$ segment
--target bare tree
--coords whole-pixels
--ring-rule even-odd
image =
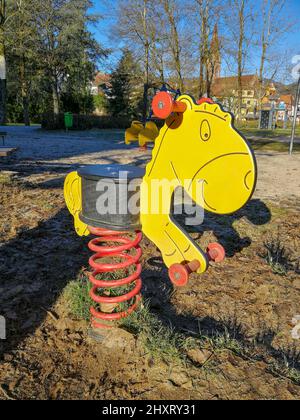
[[[209,17],[209,7],[212,0],[196,0],[198,5],[199,17],[200,32],[199,45],[199,83],[199,97],[202,97],[207,91],[205,84],[205,76],[207,65],[207,57],[209,50],[209,35],[208,33],[209,29],[208,25]]]
[[[253,50],[253,24],[255,20],[255,12],[251,0],[228,0],[225,7],[226,13],[225,19],[226,27],[226,42],[227,44],[225,49],[227,57],[228,63],[232,64],[231,73],[235,73],[237,76],[237,86],[238,110],[237,118],[241,118],[241,113],[243,102],[243,76],[247,62]]]
[[[169,44],[169,49],[171,54],[171,58],[175,73],[179,89],[184,92],[184,83],[182,63],[182,47],[180,39],[179,30],[179,25],[180,15],[178,3],[176,0],[161,0],[163,7],[164,12],[166,16],[166,20],[169,26],[169,34],[168,38]]]
[[[143,118],[145,121],[147,112],[148,104],[148,100],[149,78],[149,74],[150,48],[149,31],[148,26],[149,0],[143,0],[142,18],[143,34],[143,39],[145,40],[144,45],[145,67],[144,83],[143,106]]]
[[[245,0],[235,0],[234,2],[238,12],[239,31],[238,46],[237,56],[238,76],[238,110],[239,108],[238,114],[241,115],[242,101],[242,91],[243,87],[242,84],[243,62],[244,43],[245,37]]]
[[[153,23],[153,16],[154,4],[149,0],[122,0],[118,2],[117,11],[117,27],[114,28],[118,34],[126,43],[131,50],[135,52],[138,59],[139,59],[144,72],[144,78],[143,82],[144,86],[143,101],[143,117],[145,120],[148,107],[148,91],[152,83],[150,64],[151,55],[151,50],[154,46],[156,35],[156,29]]]
[[[220,46],[217,25],[221,8],[217,1],[210,0],[195,0],[196,6],[196,14],[199,27],[199,44],[198,48],[199,70],[199,81],[198,92],[200,98],[205,94],[211,96],[211,87],[217,73],[220,59],[219,55],[220,53]]]
[[[278,70],[278,65],[281,61],[277,54],[273,55],[273,61],[272,58],[272,48],[279,40],[282,37],[287,33],[291,31],[295,23],[284,13],[284,10],[287,5],[287,0],[262,0],[259,16],[262,18],[258,20],[261,24],[260,32],[258,42],[260,50],[259,86],[259,100],[261,106],[261,100],[263,96],[263,87],[267,62],[272,60],[272,75],[270,79],[274,78]]]

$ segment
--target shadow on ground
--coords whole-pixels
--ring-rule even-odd
[[[15,239],[1,245],[0,266],[0,314],[6,318],[7,328],[7,341],[0,341],[0,357],[6,352],[16,349],[18,343],[28,335],[33,334],[43,321],[52,306],[68,283],[77,277],[78,272],[87,263],[88,255],[86,241],[76,236],[72,225],[72,221],[67,211],[63,210],[57,213],[53,218],[41,223],[34,229],[21,231]]]
[[[205,232],[212,232],[216,237],[218,242],[225,248],[227,257],[233,257],[236,253],[240,252],[245,248],[251,246],[251,238],[247,237],[241,238],[238,232],[234,227],[234,223],[244,218],[246,222],[256,226],[260,226],[268,223],[271,219],[271,212],[267,205],[262,201],[258,199],[253,199],[242,209],[231,215],[216,215],[208,212],[204,212],[204,219],[202,225],[192,226],[186,226],[185,221],[188,216],[186,214],[174,216],[175,221],[179,223],[189,234],[194,233],[199,235],[195,240],[199,240]]]
[[[21,178],[27,188],[39,188],[44,189],[53,188],[53,185],[61,187],[63,184],[65,176],[71,171],[75,171],[84,166],[91,166],[88,164],[77,163],[63,164],[47,162],[28,161],[23,160],[19,161],[16,159],[11,158],[9,159],[0,161],[0,171],[10,171],[14,172],[16,177]],[[110,156],[101,156],[98,158],[93,158],[93,165],[99,161],[99,164],[112,165],[122,163],[119,158],[114,158]],[[142,153],[138,157],[133,155],[132,159],[133,159],[132,165],[136,166],[145,166],[150,159],[149,155]],[[33,175],[38,176],[46,175],[49,179],[52,174],[54,178],[46,181],[33,183],[25,180]]]

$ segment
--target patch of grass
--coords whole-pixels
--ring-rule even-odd
[[[89,294],[92,287],[91,283],[86,272],[82,271],[76,280],[70,282],[65,290],[65,295],[70,307],[71,313],[78,319],[90,320],[90,307],[93,306],[97,311],[113,313],[125,311],[134,303],[135,298],[133,298],[128,301],[117,304],[110,306],[109,310],[103,309],[101,310],[100,305],[98,305],[91,299]],[[131,284],[119,287],[109,288],[98,288],[97,293],[99,296],[110,297],[121,296],[127,294],[136,286],[134,282]],[[97,280],[106,280],[104,281],[116,280],[129,275],[130,271],[120,270],[116,272],[99,273],[96,277]]]
[[[0,171],[0,184],[4,185],[8,185],[13,183],[13,179],[12,179],[11,175],[5,173],[1,173]]]
[[[225,328],[222,332],[217,331],[211,336],[202,336],[199,343],[197,339],[198,347],[203,348],[209,347],[215,353],[226,351],[232,352],[237,356],[255,363],[259,360],[266,361],[267,366],[266,370],[275,376],[285,379],[287,378],[297,385],[300,385],[300,371],[296,367],[297,362],[298,364],[299,355],[290,360],[284,354],[278,355],[276,360],[274,354],[270,354],[266,349],[264,345],[260,346],[254,345],[254,343],[248,343],[236,338]],[[214,371],[217,365],[213,364],[207,366],[206,369]],[[267,362],[266,359],[270,360],[270,356],[274,359],[270,362]]]
[[[282,276],[287,276],[288,271],[291,267],[291,263],[289,259],[288,253],[284,245],[282,245],[279,235],[275,238],[272,238],[264,242],[264,246],[266,251],[262,256],[271,268],[274,274]]]
[[[269,365],[268,371],[272,374],[281,378],[287,378],[297,385],[299,386],[300,384],[300,371],[292,367],[287,363],[282,363],[275,361]]]
[[[289,143],[272,140],[265,139],[263,140],[259,139],[259,140],[248,139],[249,142],[254,151],[274,151],[278,152],[287,153],[289,152]],[[300,144],[295,142],[294,147],[294,152],[300,152]]]
[[[275,130],[261,130],[255,127],[253,128],[248,128],[243,127],[239,129],[245,136],[250,135],[259,137],[264,138],[288,137],[292,136],[291,135],[292,128],[287,129],[279,128]],[[300,131],[299,126],[296,130],[296,137],[300,136]]]
[[[223,332],[217,331],[211,336],[202,335],[201,330],[197,336],[188,336],[183,333],[178,333],[174,328],[164,325],[160,319],[154,314],[150,310],[148,301],[140,309],[132,314],[127,318],[123,320],[120,326],[140,338],[147,352],[155,359],[162,359],[168,362],[189,362],[187,358],[187,352],[192,349],[208,349],[215,353],[226,350],[231,351],[240,356],[244,355],[246,351],[243,345],[239,340],[232,336],[225,327]]]
[[[226,328],[225,328],[224,332],[219,332],[217,331],[213,337],[202,337],[202,341],[209,343],[212,349],[215,351],[229,350],[233,352],[238,355],[240,355],[244,353],[244,348],[241,342],[235,338],[232,337]]]
[[[70,282],[67,286],[65,290],[65,295],[69,305],[72,314],[78,319],[89,320],[90,318],[90,312],[89,310],[93,303],[89,295],[89,292],[91,288],[91,285],[87,276],[85,272],[81,272],[76,280]]]
[[[173,328],[165,326],[157,316],[150,311],[149,305],[148,301],[138,309],[138,310],[122,321],[120,326],[140,338],[148,354],[155,359],[162,359],[168,363],[173,362],[180,362],[185,358],[185,354],[184,350],[186,337],[183,335],[176,332]]]

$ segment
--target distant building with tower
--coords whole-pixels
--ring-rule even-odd
[[[282,120],[287,109],[289,119],[293,114],[293,95],[281,95],[277,90],[274,83],[270,83],[261,89],[260,82],[258,75],[242,75],[242,96],[241,119],[259,119],[260,104],[264,110],[273,107],[280,109],[281,106],[282,112],[278,111],[278,118]],[[237,114],[239,109],[238,103],[239,89],[238,76],[221,77],[221,59],[220,44],[217,25],[213,34],[212,45],[213,53],[212,55],[214,63],[211,65],[214,69],[214,75],[211,88],[211,96],[214,97],[235,114]],[[261,92],[264,94],[260,99]]]

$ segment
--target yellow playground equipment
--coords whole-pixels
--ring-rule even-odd
[[[170,268],[169,274],[174,284],[182,285],[187,283],[189,271],[196,271],[200,274],[206,271],[212,255],[216,256],[215,260],[222,260],[226,255],[219,244],[211,244],[205,253],[192,239],[185,230],[174,221],[171,212],[173,196],[176,189],[180,187],[201,207],[209,212],[225,215],[235,212],[245,205],[251,197],[255,189],[257,172],[255,157],[249,145],[240,133],[233,127],[233,116],[211,100],[204,98],[197,103],[188,95],[180,96],[176,102],[167,92],[161,92],[153,99],[153,110],[156,117],[167,120],[155,142],[151,161],[147,166],[141,189],[141,223],[144,234],[155,243],[162,253],[165,264]],[[163,191],[163,187],[153,195],[153,186],[159,180],[169,180],[169,191]]]
[[[141,122],[137,121],[133,121],[131,127],[126,130],[125,135],[125,144],[128,145],[133,142],[138,142],[140,147],[145,147],[149,143],[153,143],[157,137],[159,133],[158,128],[154,121],[150,121],[146,122],[145,127]]]
[[[160,92],[154,97],[152,105],[154,116],[165,120],[165,124],[156,137],[152,157],[145,170],[131,166],[121,167],[117,165],[101,165],[69,174],[65,183],[65,198],[69,209],[74,218],[76,231],[81,236],[91,233],[100,237],[91,241],[90,248],[98,253],[89,262],[96,271],[89,277],[93,285],[91,296],[95,302],[115,303],[135,299],[135,303],[126,311],[110,314],[100,313],[91,308],[92,316],[97,319],[112,321],[126,316],[136,308],[141,287],[140,275],[141,267],[139,260],[141,253],[139,246],[141,231],[158,247],[161,252],[164,262],[169,269],[169,278],[175,286],[185,286],[192,272],[202,274],[208,269],[210,261],[221,262],[225,257],[225,251],[219,243],[208,244],[204,251],[190,236],[185,228],[176,222],[172,213],[175,191],[180,188],[199,206],[208,212],[223,215],[234,213],[243,207],[251,198],[256,186],[257,170],[255,156],[246,140],[235,128],[232,114],[223,110],[220,105],[207,98],[203,98],[196,103],[192,97],[182,94],[175,101],[168,92]],[[136,267],[136,274],[131,274],[125,279],[111,283],[114,288],[134,281],[136,287],[124,297],[115,297],[99,296],[101,288],[110,283],[95,279],[98,273],[127,267],[130,263]],[[127,192],[126,196],[111,197],[112,202],[122,202],[122,211],[110,214],[99,212],[99,184],[105,174],[111,184],[117,186],[117,191]],[[132,127],[126,133],[126,143],[138,138],[141,145],[145,144],[155,130],[153,125],[143,128],[142,123],[134,122]],[[133,217],[130,212],[133,190],[124,174],[124,170],[135,179],[139,178],[139,192],[140,212]],[[109,254],[126,262],[117,264],[96,264],[97,259],[106,258]],[[126,236],[126,231],[136,231],[137,239],[130,241]],[[121,244],[115,247],[96,246],[102,243],[115,242]],[[135,254],[129,253],[130,247],[135,250]],[[128,205],[124,214],[124,202]]]
[[[128,145],[132,142],[137,141],[138,141],[138,138],[139,134],[144,127],[143,123],[142,123],[138,121],[133,121],[130,128],[127,129],[125,133],[125,144]]]

